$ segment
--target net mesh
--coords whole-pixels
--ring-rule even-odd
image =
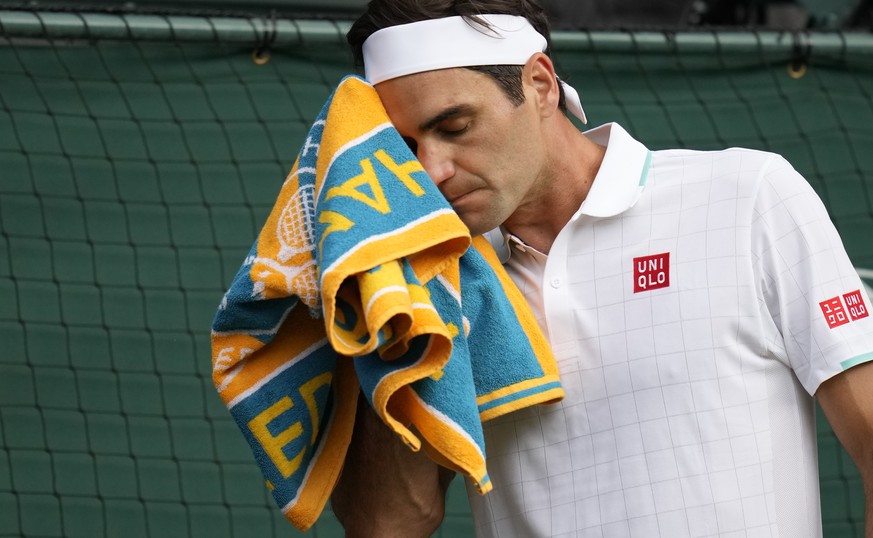
[[[5,348],[0,357],[0,536],[234,536],[293,536],[298,534],[275,509],[249,450],[211,386],[209,327],[218,302],[251,245],[316,114],[335,84],[352,69],[340,22],[0,11],[0,341]],[[556,34],[555,47],[559,72],[580,90],[592,125],[617,120],[653,148],[682,146],[701,149],[743,146],[781,152],[809,179],[828,207],[856,266],[873,269],[873,45],[864,35],[676,34],[661,32]],[[826,537],[862,536],[863,498],[859,475],[822,418],[819,422],[822,499]],[[472,529],[462,484],[453,482],[443,536],[471,535]],[[328,511],[307,536],[342,536],[342,530]]]

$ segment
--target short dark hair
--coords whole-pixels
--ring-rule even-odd
[[[523,16],[530,22],[534,29],[545,37],[547,44],[545,53],[550,55],[551,43],[549,22],[543,8],[537,0],[371,0],[368,4],[365,13],[356,20],[347,33],[347,40],[352,49],[356,65],[363,66],[363,43],[370,35],[383,28],[420,21],[455,16],[461,16],[488,27],[487,23],[477,16],[485,14],[502,14]],[[516,107],[525,101],[522,85],[522,66],[514,65],[485,65],[468,67],[470,69],[487,74],[493,78],[509,99]],[[563,89],[560,90],[560,107],[565,109]]]

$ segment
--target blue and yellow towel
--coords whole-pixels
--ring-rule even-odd
[[[492,488],[486,470],[481,422],[529,405],[556,401],[563,396],[553,355],[530,312],[485,239],[471,237],[390,122],[373,87],[359,77],[346,77],[320,112],[266,223],[221,304],[212,325],[213,377],[218,391],[252,449],[278,505],[293,524],[304,531],[317,520],[337,480],[351,437],[360,389],[381,417],[415,451],[423,444],[413,429],[423,437],[428,454],[438,463],[468,475],[483,494]]]

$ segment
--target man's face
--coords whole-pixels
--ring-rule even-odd
[[[522,205],[531,201],[544,165],[545,154],[542,142],[542,128],[536,106],[532,104],[534,93],[526,88],[526,102],[519,106],[514,105],[491,77],[479,72],[461,68],[451,68],[410,75],[379,83],[376,89],[394,125],[405,138],[436,185],[474,235],[481,234],[502,224]]]

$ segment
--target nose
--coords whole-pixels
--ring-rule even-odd
[[[454,164],[449,153],[433,145],[427,145],[420,142],[417,148],[417,158],[436,186],[455,175],[455,171]]]

